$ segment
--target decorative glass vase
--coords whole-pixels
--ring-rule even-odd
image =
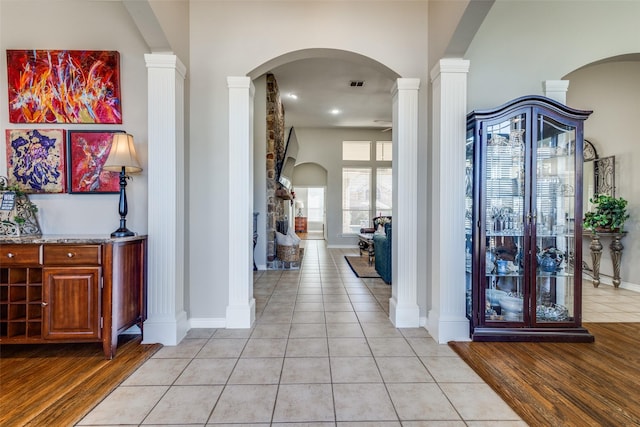
[[[556,261],[550,257],[544,256],[539,260],[539,264],[541,271],[548,273],[552,273],[556,271],[557,265]]]

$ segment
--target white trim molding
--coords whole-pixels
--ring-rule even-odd
[[[184,242],[185,238],[184,201],[184,82],[186,69],[177,56],[170,54],[144,54],[148,77],[148,164],[152,165],[147,172],[148,180],[148,274],[147,319],[144,323],[144,343],[161,343],[165,345],[176,345],[186,336],[189,326],[184,305]]]
[[[568,80],[547,80],[542,83],[544,93],[546,97],[553,99],[563,104],[566,104],[566,97],[570,81]]]
[[[189,318],[190,329],[221,329],[226,327],[226,318]]]
[[[433,117],[432,129],[433,151],[431,162],[431,235],[429,240],[432,262],[430,273],[432,307],[428,315],[428,330],[438,343],[445,343],[452,340],[469,340],[469,323],[465,311],[465,280],[464,187],[467,87],[467,76],[470,61],[453,58],[441,59],[431,72],[433,99],[432,113]]]
[[[421,80],[414,78],[398,78],[392,90],[393,104],[393,141],[392,145],[393,169],[393,208],[392,271],[392,295],[389,301],[389,318],[397,328],[420,327],[420,315],[417,301],[418,243],[417,227],[418,192],[418,94]]]
[[[226,77],[229,93],[229,195],[240,194],[248,196],[237,198],[229,202],[229,261],[228,266],[229,288],[229,300],[226,311],[226,328],[250,328],[255,320],[255,300],[253,296],[253,196],[253,136],[253,107],[255,88],[249,77]],[[245,237],[241,239],[237,238],[239,233]]]

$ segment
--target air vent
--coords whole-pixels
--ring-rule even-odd
[[[360,87],[364,86],[364,81],[355,80],[351,80],[353,81],[350,81],[350,86],[353,87]]]

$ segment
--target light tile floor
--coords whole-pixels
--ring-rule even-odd
[[[590,280],[583,280],[583,322],[591,322],[595,323],[610,322],[640,322],[640,292],[633,291],[628,289],[618,288],[601,283],[598,288],[594,288]]]
[[[289,426],[329,427],[376,426],[388,427],[527,426],[447,345],[438,345],[423,328],[395,329],[388,319],[388,304],[391,288],[379,279],[360,279],[354,276],[343,256],[355,254],[357,250],[326,249],[325,242],[307,240],[301,270],[256,272],[254,285],[257,319],[254,328],[242,330],[223,329],[213,330],[195,329],[177,346],[162,348],[77,424],[83,426],[143,425],[148,426]],[[586,280],[584,287],[584,321],[640,321],[640,293],[603,285],[596,289]]]

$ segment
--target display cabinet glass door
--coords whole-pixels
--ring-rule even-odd
[[[593,337],[581,324],[581,300],[582,224],[574,219],[582,217],[582,191],[583,123],[591,112],[573,109],[548,98],[532,95],[516,99],[494,109],[473,111],[467,117],[466,154],[465,230],[466,246],[466,310],[470,323],[471,338],[475,341],[556,341],[593,342]]]
[[[523,256],[526,245],[525,236],[525,214],[528,208],[525,196],[526,179],[525,175],[526,147],[524,141],[527,118],[524,114],[517,114],[495,123],[489,123],[486,128],[485,174],[479,182],[485,183],[481,191],[484,216],[484,254],[480,254],[484,262],[484,272],[480,300],[485,302],[484,317],[485,323],[520,323],[526,321],[527,314],[523,308],[526,304],[527,291],[525,287],[525,265]]]
[[[471,319],[472,313],[472,305],[473,299],[472,294],[473,272],[473,255],[474,251],[473,242],[474,212],[474,139],[474,129],[472,128],[467,130],[466,145],[465,168],[465,220],[464,224],[465,230],[465,281],[466,303],[466,314],[467,318]]]
[[[536,309],[534,321],[542,326],[551,322],[573,322],[576,305],[574,290],[576,277],[574,272],[575,244],[573,222],[569,220],[581,216],[581,212],[576,212],[576,128],[562,123],[538,112],[536,119],[535,151],[534,156],[535,186],[533,196],[535,201],[533,215],[535,222],[535,251],[537,264],[535,285],[532,296]]]

